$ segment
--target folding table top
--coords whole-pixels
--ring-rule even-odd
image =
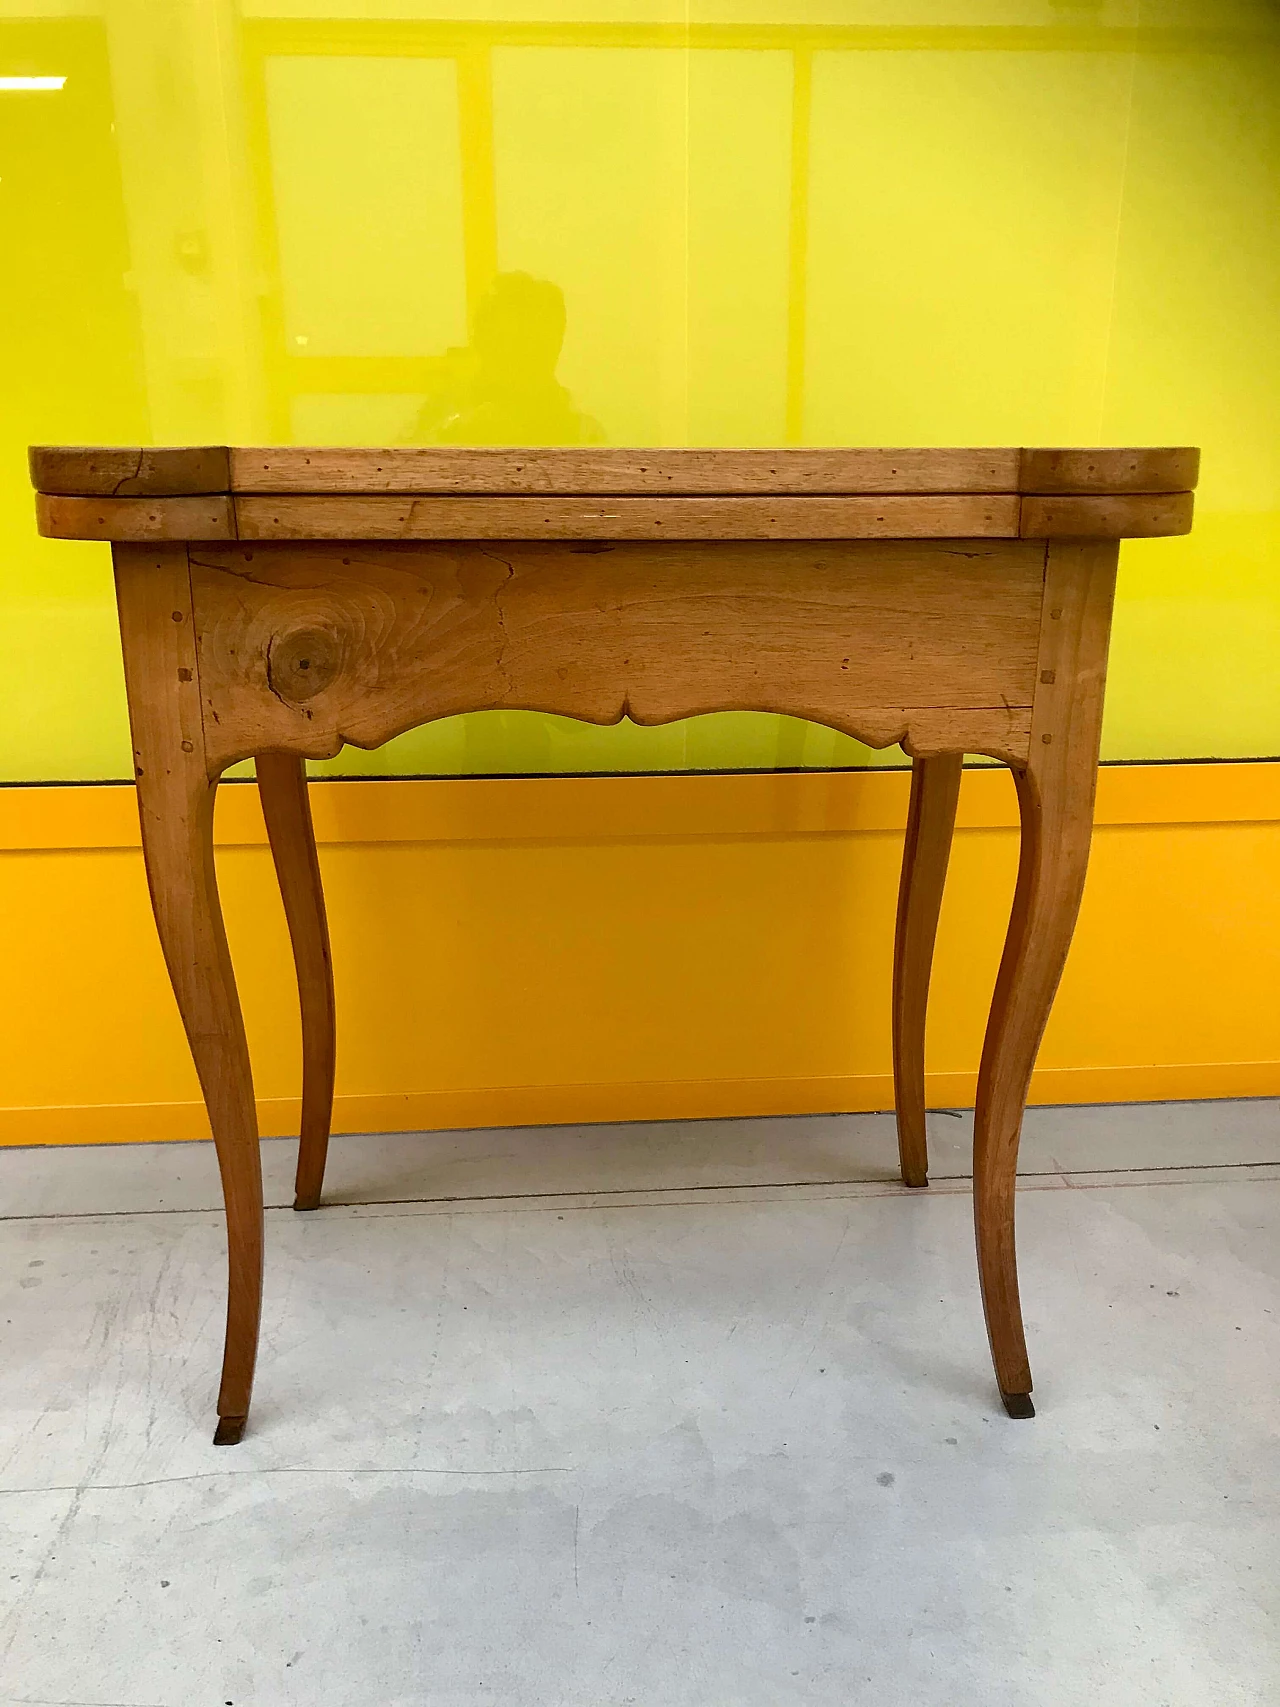
[[[118,540],[459,539],[767,539],[1124,537],[1186,533],[1190,526],[1200,452],[1189,448],[1083,449],[885,449],[871,448],[697,449],[400,447],[373,449],[212,447],[33,447],[29,458],[41,533],[56,537]]]

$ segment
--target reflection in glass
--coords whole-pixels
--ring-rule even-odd
[[[464,445],[585,445],[605,442],[600,423],[577,409],[567,389],[555,378],[567,326],[564,299],[560,287],[522,272],[499,274],[476,306],[470,344],[448,350],[433,368],[433,383],[417,421],[416,442]]]
[[[0,12],[0,204],[6,244],[0,314],[9,336],[0,422],[0,725],[14,732],[0,755],[0,780],[128,776],[129,750],[106,550],[47,546],[34,535],[24,449],[29,442],[395,444],[1202,443],[1205,463],[1195,533],[1172,548],[1125,547],[1103,749],[1110,758],[1253,755],[1280,748],[1277,451],[1280,34],[1274,0],[732,0],[683,8],[658,0],[499,4],[484,0],[17,0]],[[884,762],[827,730],[752,716],[640,731],[515,717],[419,730],[378,755],[344,754],[334,768],[397,771],[766,767]],[[22,83],[65,77],[56,93]]]

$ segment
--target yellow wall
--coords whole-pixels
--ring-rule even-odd
[[[0,73],[65,74],[60,93],[0,92],[0,322],[7,334],[0,433],[0,779],[127,776],[127,741],[105,547],[36,541],[23,462],[27,442],[382,442],[450,437],[673,443],[1199,443],[1205,452],[1197,526],[1188,540],[1125,546],[1104,746],[1109,758],[1280,754],[1280,429],[1280,55],[1280,15],[1262,0],[569,0],[8,0],[0,6]],[[346,751],[327,770],[452,773],[878,763],[856,742],[775,718],[733,717],[643,732],[512,713],[432,726],[371,755]],[[559,287],[568,317],[556,391],[510,363],[494,397],[477,378],[487,337],[476,320],[497,275],[524,271]],[[532,349],[543,311],[517,292],[503,334]]]
[[[1269,0],[85,0],[0,0],[0,76],[64,75],[60,91],[0,93],[0,780],[107,779],[131,774],[107,548],[36,539],[24,465],[28,442],[1196,443],[1205,455],[1193,535],[1124,546],[1103,747],[1109,759],[1280,755],[1280,193],[1280,18]],[[338,1122],[350,1128],[883,1106],[888,1097],[888,960],[905,777],[868,774],[323,785],[317,790],[342,1010]],[[1035,1079],[1041,1099],[1276,1093],[1277,765],[1108,770],[1082,927]],[[148,913],[129,788],[0,788],[0,907],[4,911],[0,1095],[9,1142],[194,1136],[204,1124]],[[648,731],[497,712],[448,721],[317,770],[416,774],[866,766],[902,761],[793,720],[736,714]],[[935,1100],[967,1101],[1016,857],[1008,777],[972,772],[942,937],[931,1045]],[[250,789],[224,789],[222,871],[268,1131],[293,1125],[298,1049],[286,941]],[[509,280],[522,272],[562,293],[566,330],[557,355],[554,295]]]
[[[888,1005],[895,889],[907,792],[902,774],[319,783],[312,791],[332,921],[339,1010],[337,1127],[350,1130],[883,1108],[890,1102]],[[1121,767],[1102,773],[1094,853],[1079,929],[1040,1059],[1032,1096],[1052,1102],[1280,1093],[1280,765]],[[149,915],[132,788],[0,790],[0,880],[9,910],[0,996],[0,1142],[31,1143],[196,1137],[208,1131]],[[971,1103],[980,1036],[1008,911],[1016,853],[1013,787],[1004,772],[968,772],[941,930],[929,1034],[930,1101],[944,1106]],[[299,1046],[289,949],[253,788],[233,785],[219,791],[219,865],[232,948],[241,983],[265,1132],[296,1131]]]

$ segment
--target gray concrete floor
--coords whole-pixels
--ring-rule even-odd
[[[910,1195],[893,1184],[892,1122],[880,1115],[335,1139],[329,1208],[312,1216],[270,1211],[264,1346],[250,1434],[238,1449],[211,1447],[224,1263],[215,1169],[207,1145],[0,1151],[0,1274],[6,1342],[0,1365],[0,1703],[99,1707],[767,1707],[864,1702],[889,1707],[1272,1707],[1280,1698],[1280,1406],[1280,1104],[1258,1102],[1032,1111],[1025,1143],[1019,1239],[1039,1417],[1015,1424],[997,1408],[971,1256],[967,1116],[932,1115],[933,1188]],[[287,1204],[293,1144],[265,1144],[270,1202]]]

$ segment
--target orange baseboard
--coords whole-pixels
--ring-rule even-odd
[[[838,1078],[574,1084],[337,1096],[333,1130],[344,1133],[454,1130],[485,1127],[531,1127],[590,1123],[874,1112],[892,1109],[892,1079],[888,1074]],[[1033,1076],[1031,1104],[1052,1105],[1280,1097],[1280,1061],[1108,1068],[1045,1069]],[[0,1109],[0,1147],[203,1140],[211,1135],[202,1102]],[[930,1074],[926,1092],[930,1108],[965,1108],[973,1106],[976,1074]],[[258,1101],[260,1131],[264,1137],[297,1135],[300,1100],[286,1097]]]
[[[340,1018],[338,1131],[397,1130],[873,1110],[889,1107],[888,1005],[894,890],[909,779],[903,773],[868,773],[315,783],[312,791],[334,939]],[[1077,936],[1031,1090],[1037,1103],[1280,1096],[1280,763],[1115,767],[1101,772],[1093,863]],[[203,1138],[208,1132],[150,920],[131,788],[91,786],[0,790],[0,890],[8,920],[0,1009],[0,1144],[48,1144]],[[1013,787],[1002,771],[966,772],[930,1009],[930,1099],[937,1107],[972,1104],[982,1023],[1007,915],[1016,851]],[[237,785],[220,791],[219,866],[266,1134],[296,1131],[298,1044],[289,952],[254,789]]]
[[[842,834],[903,830],[911,777],[905,769],[883,771],[582,777],[312,780],[310,794],[317,839],[321,845],[598,840],[646,838]],[[1280,761],[1106,766],[1099,771],[1095,826],[1280,821]],[[0,852],[139,848],[136,796],[130,784],[0,786]],[[1016,798],[1007,770],[993,766],[966,770],[957,820],[958,830],[1017,827]],[[215,833],[219,847],[265,846],[266,835],[255,787],[237,781],[219,789]]]

